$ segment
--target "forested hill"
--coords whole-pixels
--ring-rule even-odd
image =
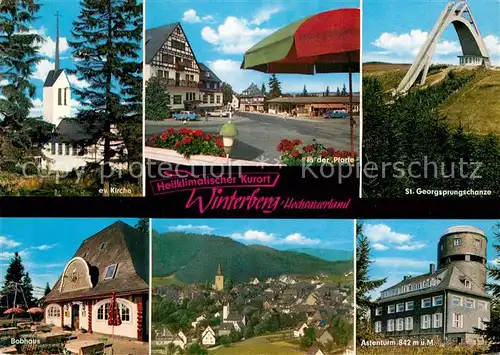
[[[161,277],[174,275],[176,279],[184,283],[190,283],[213,282],[217,271],[217,267],[220,262],[224,276],[229,276],[235,281],[245,281],[252,277],[264,278],[278,276],[282,274],[301,275],[316,275],[323,272],[333,275],[341,275],[353,268],[353,261],[343,261],[331,262],[307,254],[289,251],[282,251],[259,245],[252,245],[248,246],[235,241],[231,238],[209,235],[190,234],[174,232],[161,234],[153,230],[153,277]]]

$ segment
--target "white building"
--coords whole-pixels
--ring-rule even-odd
[[[299,325],[299,326],[295,328],[294,333],[294,337],[297,338],[304,336],[304,331],[308,328],[309,328],[305,322]]]
[[[153,77],[165,83],[170,96],[170,108],[173,112],[186,110],[212,111],[223,107],[222,83],[218,77],[205,65],[197,61],[193,50],[180,23],[175,23],[146,30],[146,55],[144,71],[144,79],[148,80]]]
[[[240,101],[238,97],[237,96],[233,94],[232,96],[232,100],[229,104],[232,110],[238,110],[240,105]]]
[[[211,346],[215,345],[216,341],[215,336],[215,332],[209,325],[203,332],[201,337],[202,339],[202,344],[205,346]]]

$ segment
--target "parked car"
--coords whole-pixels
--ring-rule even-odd
[[[180,111],[182,112],[174,113],[172,116],[174,120],[178,120],[195,121],[200,119],[200,115],[195,113],[191,111]]]
[[[229,111],[221,110],[214,110],[216,111],[208,112],[209,116],[214,117],[228,117],[229,115]]]
[[[335,112],[331,111],[333,112],[327,112],[324,117],[324,119],[344,118],[346,118],[349,116],[347,112],[340,112],[342,111]]]

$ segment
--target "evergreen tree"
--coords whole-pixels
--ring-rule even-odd
[[[308,92],[306,88],[306,85],[304,85],[302,95],[303,96],[305,97],[308,96]]]
[[[341,93],[341,96],[347,96],[347,93],[346,86],[344,83],[343,86]]]
[[[340,96],[341,94],[339,87],[337,87],[336,94],[336,96]]]
[[[326,87],[325,96],[330,96],[330,91],[329,86]]]
[[[232,102],[232,97],[234,93],[234,92],[230,84],[224,82],[222,85],[223,85],[223,104],[226,105]]]
[[[281,88],[281,83],[277,77],[276,74],[272,74],[269,80],[269,89],[270,87],[269,94],[269,98],[274,98],[278,97],[282,95]]]
[[[39,119],[30,117],[30,110],[34,107],[31,100],[35,98],[36,88],[30,81],[37,63],[43,59],[38,53],[43,40],[42,36],[30,31],[41,7],[41,1],[35,0],[9,0],[1,2],[0,9],[0,83],[0,118],[0,133],[3,137],[4,142],[0,148],[0,164],[9,161],[18,163],[33,155],[40,155],[41,149],[50,138],[54,126]],[[5,143],[12,149],[4,150]]]
[[[137,157],[139,153],[127,150],[128,156],[120,141],[134,149],[139,138],[139,127],[142,127],[141,86],[142,64],[140,60],[142,33],[142,4],[132,0],[107,0],[103,1],[80,0],[81,12],[73,24],[72,34],[75,40],[70,42],[76,64],[76,70],[72,71],[81,80],[85,80],[89,86],[74,90],[78,100],[82,105],[77,117],[81,122],[88,122],[88,129],[93,135],[93,140],[103,139],[103,171],[104,191],[109,191],[109,176],[111,176],[111,161],[128,161],[130,155]]]
[[[25,269],[21,257],[18,252],[15,252],[14,256],[11,261],[6,271],[6,274],[4,280],[4,284],[3,291],[15,291],[11,283],[22,284],[22,281],[25,274]]]
[[[263,94],[264,95],[268,94],[267,93],[266,87],[264,83],[262,83],[261,90],[261,91]]]
[[[29,275],[29,272],[26,272],[22,279],[21,287],[24,295],[24,300],[22,297],[21,299],[22,301],[27,303],[27,307],[31,307],[34,304],[33,289],[32,281]]]
[[[149,218],[140,218],[135,227],[140,233],[146,236],[149,236]]]
[[[146,86],[145,108],[146,110],[146,120],[159,121],[165,119],[169,117],[170,107],[170,95],[167,90],[167,85],[163,82],[159,81],[158,79],[153,77],[147,81]]]
[[[475,329],[475,332],[483,336],[491,343],[491,351],[498,352],[500,348],[498,344],[500,340],[500,268],[494,264],[490,263],[487,267],[488,276],[493,281],[485,285],[486,289],[491,293],[492,297],[490,308],[490,318],[488,322],[484,322],[485,329]],[[500,222],[495,227],[494,238],[500,243]],[[496,260],[499,260],[500,256],[500,244],[493,244],[493,246],[497,254]]]
[[[225,291],[229,291],[233,288],[234,284],[232,278],[230,276],[226,276],[225,278],[224,276],[224,282],[223,286]]]
[[[313,345],[315,337],[314,334],[314,328],[310,327],[304,330],[304,334],[301,338],[300,341],[300,345],[303,349],[307,349]]]
[[[357,287],[356,295],[357,309],[356,313],[357,323],[357,338],[359,339],[368,338],[371,333],[370,316],[371,303],[370,298],[370,292],[381,286],[386,282],[386,278],[375,280],[370,280],[368,275],[369,267],[372,262],[370,259],[370,244],[368,238],[363,233],[363,228],[361,224],[357,224],[356,229],[357,234],[356,259],[356,289]]]
[[[47,296],[51,291],[51,289],[49,284],[47,281],[46,286],[44,292],[44,296]]]

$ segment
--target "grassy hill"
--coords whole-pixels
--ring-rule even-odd
[[[436,84],[445,79],[447,73],[452,69],[456,75],[473,75],[472,79],[462,90],[446,99],[439,107],[439,112],[454,126],[462,125],[466,131],[482,135],[491,133],[500,135],[500,99],[500,70],[472,69],[444,66],[432,66],[429,71],[425,86]],[[383,90],[388,91],[393,89],[400,83],[410,66],[406,64],[374,63],[363,63],[363,75],[375,77],[380,80]]]
[[[345,250],[324,249],[316,248],[295,248],[289,250],[291,251],[308,254],[328,261],[344,261],[353,260],[354,256],[354,252]]]
[[[153,232],[153,275],[155,279],[162,278],[166,281],[172,281],[172,274],[177,282],[190,283],[213,282],[219,262],[225,276],[229,276],[235,281],[245,281],[252,277],[257,277],[261,278],[278,276],[282,274],[313,275],[323,272],[335,275],[341,275],[352,269],[353,265],[352,261],[343,261],[331,262],[307,254],[290,251],[279,251],[275,249],[258,245],[247,246],[227,237],[181,233],[161,233]]]

